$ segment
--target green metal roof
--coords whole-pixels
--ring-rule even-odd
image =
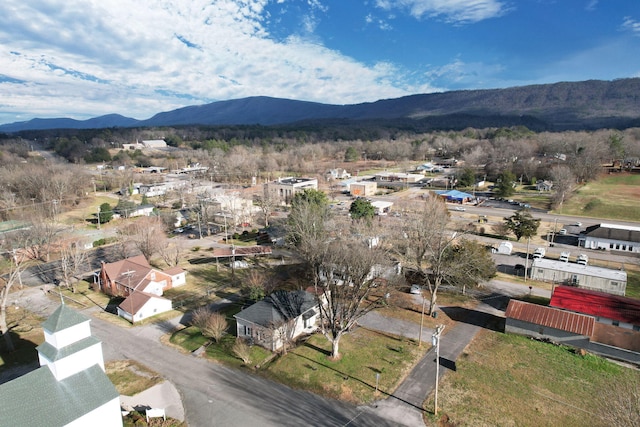
[[[56,310],[46,321],[42,323],[42,326],[47,332],[54,333],[91,320],[89,318],[65,305],[61,304]]]
[[[59,382],[58,383],[48,367],[44,366],[10,382],[0,385],[0,427],[22,427],[63,426],[116,398],[120,395],[98,364]]]
[[[92,336],[90,336],[68,345],[60,349],[58,349],[49,343],[45,342],[37,347],[37,351],[46,357],[49,361],[54,361],[62,359],[70,355],[100,343],[100,340]]]

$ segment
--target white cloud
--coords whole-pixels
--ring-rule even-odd
[[[264,95],[340,104],[370,101],[413,93],[415,88],[399,84],[401,72],[393,67],[363,64],[325,47],[312,37],[314,22],[311,16],[307,28],[309,35],[294,35],[279,43],[270,37],[267,24],[271,18],[265,9],[269,0],[193,0],[187,1],[147,0],[3,0],[0,4],[0,105],[0,123],[9,114],[22,113],[34,116],[69,116],[83,118],[115,112],[139,118],[146,118],[157,112],[170,110],[181,106],[256,95]],[[326,7],[316,0],[309,0],[313,10],[325,11]]]
[[[637,36],[640,36],[640,21],[635,20],[628,16],[623,19],[622,29],[630,32]]]
[[[478,22],[483,20],[501,16],[508,11],[503,2],[498,0],[376,0],[376,5],[384,10],[399,9],[406,9],[414,17],[418,19],[426,17],[431,18],[440,18],[450,23],[461,24]]]

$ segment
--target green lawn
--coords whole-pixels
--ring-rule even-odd
[[[575,194],[563,204],[561,211],[558,207],[557,212],[567,215],[576,215],[589,217],[636,221],[640,221],[640,175],[633,175],[625,173],[608,175],[579,187]]]
[[[640,385],[640,371],[623,367],[589,354],[583,356],[566,347],[539,342],[525,337],[483,330],[458,360],[456,372],[447,372],[439,390],[439,402],[440,414],[447,414],[454,426],[599,426],[620,425],[611,419],[605,420],[598,417],[603,414],[605,399],[620,399],[613,392],[620,382],[634,379]],[[428,412],[433,412],[433,401],[429,400],[425,407]],[[436,425],[437,421],[431,415],[428,425]]]
[[[243,361],[233,354],[232,347],[235,341],[235,334],[226,334],[219,343],[213,342],[209,344],[209,339],[203,336],[198,328],[191,326],[177,332],[172,335],[170,342],[181,347],[187,351],[192,352],[207,344],[205,353],[206,357],[220,362],[232,367],[237,368],[245,367]],[[272,354],[261,347],[255,345],[251,347],[251,366],[260,365]],[[233,327],[235,330],[235,321]]]
[[[420,356],[429,349],[430,345],[419,346],[412,340],[386,335],[360,328],[342,337],[340,344],[341,359],[333,362],[329,357],[331,346],[327,339],[320,334],[312,335],[309,340],[271,363],[263,373],[267,377],[296,388],[300,388],[329,397],[361,404],[385,397],[393,392]],[[379,392],[375,392],[376,374],[379,374]]]

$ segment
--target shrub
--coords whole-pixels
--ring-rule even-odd
[[[193,313],[192,324],[200,329],[202,335],[213,339],[217,342],[219,342],[228,327],[228,324],[224,315],[218,312],[212,312],[206,307],[200,307]]]
[[[243,338],[237,337],[235,342],[232,348],[233,353],[239,358],[247,365],[251,363],[250,348],[247,344]]]
[[[196,252],[197,252],[201,249],[200,246],[195,246],[193,247],[192,247],[191,251]]]
[[[587,211],[591,211],[596,209],[602,206],[603,204],[602,200],[596,198],[591,200],[585,205],[584,210]]]

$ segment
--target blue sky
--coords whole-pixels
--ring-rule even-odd
[[[191,0],[1,0],[0,5],[0,123],[50,117],[88,118],[113,113],[141,119],[183,106],[260,95],[337,104],[351,104],[407,95],[461,89],[497,88],[564,81],[640,77],[640,0]]]

